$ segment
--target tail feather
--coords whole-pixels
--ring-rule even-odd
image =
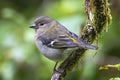
[[[96,46],[87,44],[87,45],[84,46],[85,49],[89,49],[96,50],[99,48]]]
[[[81,48],[88,49],[97,50],[99,48],[96,46],[85,43],[83,43],[78,46]]]

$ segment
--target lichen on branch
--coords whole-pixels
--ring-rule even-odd
[[[87,22],[83,29],[82,30],[81,38],[86,41],[86,42],[91,44],[102,30],[107,28],[110,23],[111,19],[111,16],[109,6],[108,0],[86,0],[85,3],[85,7],[86,13],[88,17]],[[74,69],[74,68],[80,60],[81,58],[84,54],[86,50],[84,49],[77,49],[72,52],[71,53],[62,63],[58,66],[57,71],[54,72],[51,78],[51,80],[63,80],[68,73]]]

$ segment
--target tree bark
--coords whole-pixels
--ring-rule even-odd
[[[86,13],[88,17],[87,22],[83,29],[80,31],[82,31],[81,38],[86,41],[86,42],[91,44],[97,37],[98,35],[103,29],[107,29],[108,25],[110,24],[111,16],[109,7],[108,0],[85,0],[85,7]],[[84,54],[86,50],[84,49],[77,49],[71,53],[67,58],[66,60],[65,60],[58,66],[57,71],[54,72],[51,78],[51,80],[63,80],[68,73],[74,69],[74,68],[80,60],[81,58]]]

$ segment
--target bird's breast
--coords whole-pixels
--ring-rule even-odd
[[[45,45],[38,39],[36,39],[36,43],[37,47],[42,54],[46,57],[52,60],[57,61],[62,60],[64,57],[63,52],[65,51],[63,49],[59,49],[51,48]]]

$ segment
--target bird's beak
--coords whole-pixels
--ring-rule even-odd
[[[38,29],[39,28],[35,25],[37,24],[33,24],[29,26],[31,27],[30,28]]]

